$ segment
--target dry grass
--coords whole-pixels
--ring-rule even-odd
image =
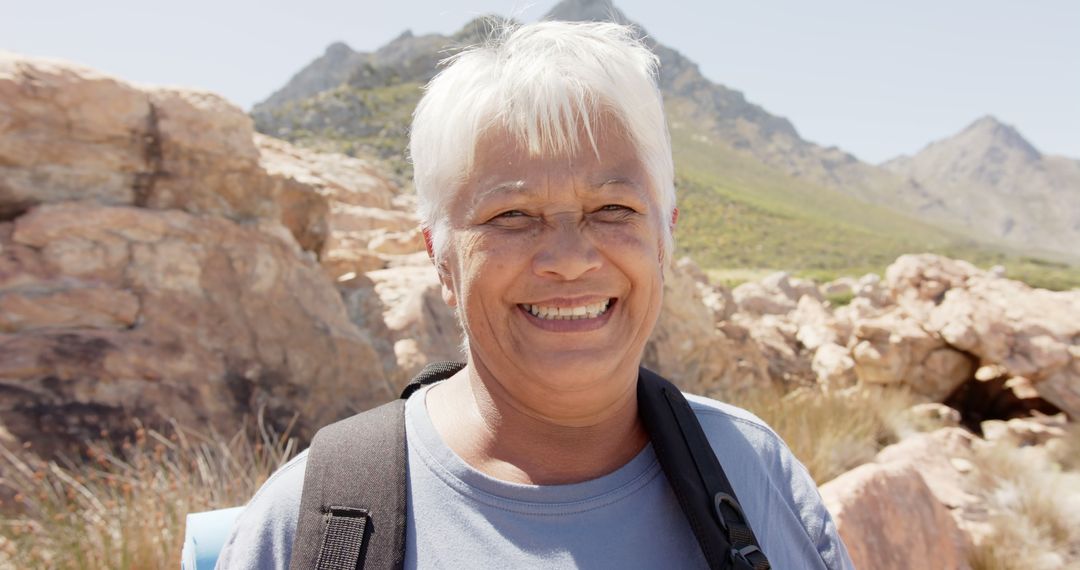
[[[857,466],[872,460],[880,449],[899,440],[907,433],[918,429],[905,412],[915,402],[908,393],[901,390],[864,391],[849,393],[822,393],[815,390],[799,389],[786,394],[775,391],[758,391],[730,397],[725,400],[753,412],[767,423],[781,436],[819,485]]]
[[[1007,570],[1033,568],[1080,568],[1080,474],[1055,459],[1055,455],[1074,459],[1080,451],[1075,438],[1062,441],[1068,449],[1055,453],[1044,447],[1017,447],[1003,443],[985,446],[976,452],[975,490],[985,499],[990,514],[988,522],[992,529],[988,535],[978,540],[970,558],[973,570]]]
[[[256,438],[244,430],[230,438],[200,434],[175,426],[161,432],[137,426],[135,439],[124,443],[119,450],[102,443],[89,445],[88,457],[79,461],[44,462],[26,453],[12,451],[0,446],[0,483],[9,497],[14,496],[14,504],[4,505],[0,520],[0,568],[121,569],[175,568],[179,564],[186,513],[243,504],[264,480],[295,453],[295,440],[268,432],[260,421]]]

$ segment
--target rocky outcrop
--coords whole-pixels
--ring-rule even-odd
[[[136,86],[74,64],[0,53],[0,106],[4,118],[0,128],[0,217],[11,219],[37,204],[75,200],[158,209],[177,209],[200,215],[218,216],[236,221],[271,220],[288,229],[300,246],[322,260],[332,277],[384,267],[410,247],[416,247],[415,222],[408,203],[395,202],[396,188],[372,161],[312,152],[254,133],[252,121],[241,109],[212,93],[178,89]],[[385,245],[372,255],[356,255],[379,237]]]
[[[980,405],[995,406],[988,416],[974,415],[969,418],[976,430],[980,420],[1011,413],[998,393],[1012,392],[1008,398],[1017,412],[1063,410],[1076,417],[1080,409],[1080,292],[1056,292],[1038,289],[1004,278],[1000,271],[984,271],[962,261],[927,254],[902,256],[887,269],[885,280],[873,275],[838,280],[820,288],[782,273],[736,287],[732,296],[738,309],[727,314],[725,320],[748,331],[767,361],[770,377],[790,385],[816,384],[826,391],[885,385],[905,388],[926,401],[941,402],[956,396],[986,400]],[[849,300],[847,304],[835,308],[826,298]]]
[[[726,320],[734,308],[730,291],[710,285],[704,275],[691,260],[685,258],[665,271],[663,307],[657,324],[645,348],[644,365],[668,377],[682,389],[699,394],[718,393],[763,387],[771,382],[765,357],[747,330]]]
[[[284,429],[296,415],[295,434],[305,438],[319,425],[394,397],[396,367],[374,282],[360,278],[363,271],[385,267],[419,249],[411,207],[373,161],[311,152],[253,133],[250,117],[214,93],[136,86],[70,63],[4,54],[0,56],[0,215],[0,337],[0,431],[48,452],[106,431],[119,436],[132,428],[131,417],[160,422],[171,417],[186,426],[206,426],[228,434],[243,416],[261,411],[274,428]]]
[[[859,381],[865,384],[879,384],[904,383],[918,393],[936,401],[941,401],[954,391],[959,385],[971,378],[975,370],[975,362],[964,353],[949,347],[940,336],[927,331],[920,323],[897,312],[888,312],[879,317],[856,322],[853,326],[851,355],[854,361],[854,372]]]
[[[267,136],[256,134],[254,139],[260,153],[261,165],[271,177],[287,187],[297,188],[299,194],[319,203],[318,216],[305,222],[325,239],[311,247],[330,279],[336,280],[344,276],[353,276],[401,263],[401,257],[425,250],[410,196],[402,196],[398,188],[372,160],[310,151]]]
[[[69,202],[38,206],[12,222],[0,224],[0,381],[3,430],[45,452],[59,444],[98,436],[103,429],[120,435],[131,429],[133,416],[151,422],[174,418],[183,425],[211,427],[227,434],[237,429],[242,416],[262,409],[272,426],[282,429],[298,414],[298,436],[308,437],[316,426],[391,398],[394,393],[371,341],[350,322],[340,296],[313,261],[305,258],[287,231],[280,237],[223,218],[195,216],[186,212]]]
[[[998,366],[1007,376],[1027,379],[1041,397],[1075,417],[1080,414],[1080,318],[1080,292],[1056,292],[1032,288],[1021,282],[1006,279],[978,269],[965,262],[929,255],[907,255],[898,259],[886,272],[886,280],[899,311],[905,312],[919,321],[924,330],[945,342],[953,349],[971,355],[978,366]]]
[[[252,122],[239,108],[213,93],[157,87],[139,88],[112,77],[65,62],[29,58],[3,53],[0,59],[0,214],[8,220],[37,204],[73,200],[161,209],[180,209],[194,214],[219,216],[238,221],[255,218],[276,220],[290,230],[304,249],[317,250],[325,239],[325,230],[318,222],[326,206],[286,178],[269,175],[260,163],[260,153],[253,140]]]

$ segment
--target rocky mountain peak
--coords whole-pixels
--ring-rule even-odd
[[[1076,192],[1080,187],[1080,163],[1062,157],[1044,156],[1012,126],[990,116],[983,116],[955,135],[932,143],[913,156],[894,159],[882,166],[921,187],[920,209],[932,213],[944,222],[962,225],[1023,247],[1056,252],[1073,259],[1077,258],[1075,245],[1080,237],[1080,207]]]
[[[338,41],[330,44],[325,50],[324,57],[331,59],[342,59],[347,57],[352,54],[356,53],[352,48],[342,41]]]
[[[984,149],[997,148],[1003,151],[1016,153],[1021,157],[1028,160],[1036,160],[1042,157],[1039,151],[1019,133],[1017,129],[1011,125],[1004,123],[989,114],[978,119],[953,138],[942,142],[954,141],[965,147],[975,149],[980,148]]]
[[[563,0],[549,11],[542,19],[547,20],[576,21],[611,21],[623,24],[632,24],[619,9],[615,7],[611,0]]]

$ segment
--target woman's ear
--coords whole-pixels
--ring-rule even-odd
[[[671,213],[670,225],[670,229],[673,233],[679,217],[679,210],[676,206]]]
[[[430,228],[426,227],[421,227],[426,250],[429,256],[429,259],[434,263],[435,258],[434,253],[431,232]]]
[[[422,232],[427,252],[431,261],[435,267],[439,279],[441,284],[441,290],[444,301],[449,307],[456,307],[457,303],[452,281],[449,271],[444,262],[437,260],[434,250],[430,228],[422,227]]]

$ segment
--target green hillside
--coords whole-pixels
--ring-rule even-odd
[[[705,267],[779,269],[821,277],[879,270],[903,253],[914,251],[937,251],[954,241],[937,230],[906,219],[886,210],[855,202],[842,194],[795,179],[771,169],[721,143],[713,142],[671,112],[672,139],[677,171],[677,182],[681,215],[678,240],[681,249]]]
[[[411,115],[422,94],[421,85],[413,81],[370,88],[362,88],[345,84],[299,101],[292,101],[270,111],[267,116],[255,114],[256,130],[304,146],[327,152],[337,152],[353,156],[358,154],[373,155],[382,159],[402,182],[411,178],[411,167],[404,154],[408,143],[408,127],[411,122]]]
[[[1006,267],[1007,275],[1036,286],[1057,289],[1080,287],[1080,268],[1038,259],[998,247],[991,247],[878,206],[861,203],[838,192],[788,176],[762,164],[697,130],[693,121],[684,120],[676,102],[668,111],[677,174],[676,179],[681,218],[676,239],[681,254],[688,255],[713,275],[733,283],[771,271],[782,270],[823,281],[841,276],[880,272],[901,254],[929,252],[965,259],[985,268],[999,264]]]

